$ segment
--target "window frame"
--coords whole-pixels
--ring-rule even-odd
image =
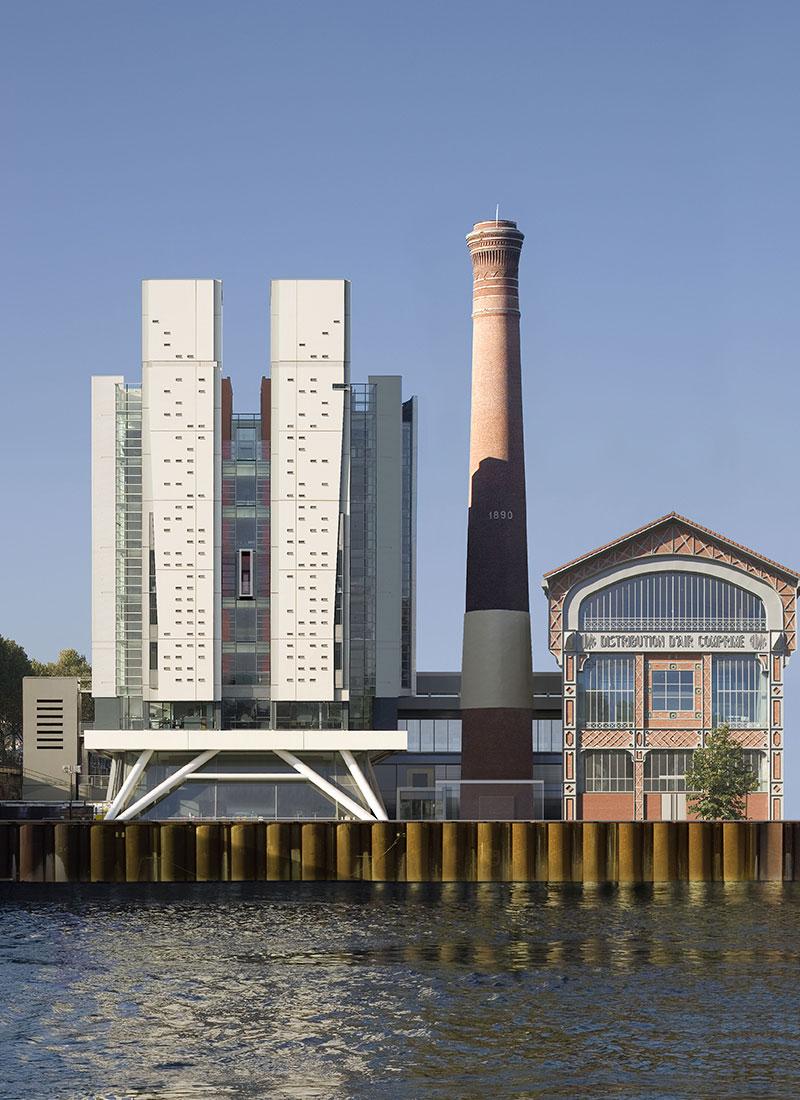
[[[634,793],[634,760],[629,750],[587,750],[582,753],[583,791],[590,794],[627,793]]]

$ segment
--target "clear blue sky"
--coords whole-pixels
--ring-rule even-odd
[[[800,4],[777,2],[403,2],[76,2],[4,4],[0,10],[2,315],[0,630],[41,659],[68,645],[89,649],[89,377],[99,372],[139,377],[139,280],[144,277],[219,276],[225,283],[225,364],[241,410],[255,410],[258,376],[267,370],[267,287],[272,277],[347,277],[353,281],[353,374],[402,373],[407,391],[420,397],[419,666],[458,667],[463,597],[467,478],[471,276],[463,235],[496,205],[523,228],[522,304],[535,665],[549,669],[541,573],[672,508],[790,565],[800,566],[796,432],[800,335],[800,77]],[[800,662],[789,669],[789,732],[800,742]],[[790,813],[800,813],[800,748],[790,752]]]

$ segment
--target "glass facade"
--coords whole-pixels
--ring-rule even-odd
[[[408,731],[408,752],[461,752],[461,742],[462,724],[460,719],[430,718],[432,719],[416,719],[398,720],[397,728]]]
[[[186,781],[143,813],[141,820],[189,819],[194,820],[216,820],[230,818],[245,820],[306,819],[334,820],[352,816],[330,797],[308,782],[295,778],[274,781],[257,779],[237,780],[221,778],[199,778]],[[216,758],[202,770],[217,775],[228,773],[261,775],[284,774],[296,776],[292,768],[276,757],[264,753],[257,757],[244,754],[227,753]],[[315,771],[360,805],[366,804],[351,775],[337,754],[326,753],[307,758],[308,762]],[[158,752],[132,797],[140,797],[189,761],[190,756]]]
[[[460,763],[449,764],[444,754],[460,754],[462,746],[462,723],[459,717],[398,718],[397,728],[408,732],[408,754],[395,754],[374,768],[390,817],[395,813],[398,787],[402,792],[402,811],[404,818],[435,817],[437,799],[441,794],[441,780],[458,781],[460,777]],[[561,817],[561,802],[563,723],[560,718],[534,719],[532,726],[533,778],[541,787],[543,802],[535,811],[548,821]],[[418,787],[421,791],[417,798],[413,793]]]
[[[119,385],[116,392],[116,657],[117,696],[122,700],[123,721],[126,726],[141,727],[142,719],[144,622],[142,572],[142,402],[141,387]]]
[[[150,728],[169,729],[213,729],[215,719],[213,702],[189,702],[150,702],[148,706],[149,724]]]
[[[416,426],[414,422],[415,402],[411,399],[403,403],[402,412],[402,571],[401,608],[401,689],[413,690],[412,675],[414,657],[413,650],[415,580],[414,574],[415,548],[415,523],[414,504],[416,489],[414,482],[415,470],[414,444]]]
[[[767,676],[757,655],[723,655],[713,657],[712,676],[713,720],[714,727],[725,723],[733,728],[760,728],[765,726],[767,721]]]
[[[762,631],[766,629],[766,616],[763,602],[752,593],[729,582],[703,574],[674,571],[648,574],[616,582],[588,596],[581,604],[579,616],[579,629],[586,631],[610,630],[615,631],[710,631]]]
[[[534,719],[533,724],[533,752],[561,752],[563,747],[563,721],[559,719]]]
[[[237,415],[232,418],[232,439],[223,445],[222,480],[222,683],[224,700],[226,686],[256,686],[258,700],[269,700],[270,668],[270,455],[268,441],[262,441],[260,416]],[[251,721],[263,725],[263,707],[246,707],[236,710],[235,720],[238,725]],[[242,576],[243,561],[247,568],[246,585]]]
[[[349,625],[349,725],[355,729],[367,729],[371,727],[376,678],[376,572],[377,568],[376,433],[375,384],[352,384],[351,388],[350,431]]]
[[[389,818],[397,817],[398,801],[398,790],[403,792],[404,813],[420,819],[433,818],[435,808],[432,793],[443,781],[458,782],[461,777],[461,768],[459,763],[438,762],[428,759],[411,762],[406,761],[398,762],[396,757],[394,762],[387,762],[374,765],[374,771]],[[419,790],[418,800],[413,797],[413,790]]]
[[[587,658],[578,678],[578,693],[579,715],[582,725],[603,728],[623,728],[634,723],[635,665],[634,656],[597,655]]]

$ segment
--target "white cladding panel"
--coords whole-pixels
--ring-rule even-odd
[[[157,626],[150,626],[150,641],[157,641],[157,670],[145,670],[146,697],[168,701],[211,700],[219,697],[218,660],[220,626],[216,595],[215,535],[220,507],[219,431],[221,371],[219,361],[221,287],[212,280],[158,280],[143,283],[143,464],[144,592],[148,590],[149,550],[155,551]]]
[[[272,384],[271,589],[271,673],[273,701],[334,700],[334,619],[339,517],[347,508],[342,498],[342,462],[344,445],[344,391],[332,388],[349,381],[348,345],[349,287],[345,280],[303,281],[273,281],[271,307]]]
[[[92,447],[91,489],[92,493],[92,692],[95,697],[114,697],[116,693],[116,405],[117,387],[125,382],[122,376],[92,377],[91,387]]]
[[[142,361],[151,362],[185,358],[218,363],[221,359],[221,310],[222,296],[221,283],[216,280],[145,280],[142,285]]]

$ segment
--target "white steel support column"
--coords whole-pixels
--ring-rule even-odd
[[[365,766],[363,769],[368,782],[370,785],[384,812],[386,812],[385,803],[374,769],[371,757],[368,755],[365,756]]]
[[[119,814],[118,819],[125,822],[136,816],[149,806],[156,802],[182,783],[186,777],[200,767],[217,754],[217,750],[208,750],[201,753],[175,772],[132,805]]]
[[[111,802],[115,797],[117,792],[119,767],[120,759],[118,755],[114,754],[111,759],[109,775],[106,796],[107,801]]]
[[[293,754],[284,750],[274,749],[275,755],[291,766],[320,790],[342,806],[361,821],[369,821],[374,820],[373,815],[366,810],[347,795],[340,791],[337,787],[321,776],[313,769]]]
[[[378,820],[384,821],[388,820],[388,815],[356,760],[351,751],[342,749],[341,755],[362,794]]]
[[[117,794],[114,798],[105,816],[105,820],[110,821],[115,819],[120,811],[124,809],[138,782],[153,754],[152,750],[145,750],[140,755],[122,784]],[[112,768],[117,762],[117,758],[113,757]]]

